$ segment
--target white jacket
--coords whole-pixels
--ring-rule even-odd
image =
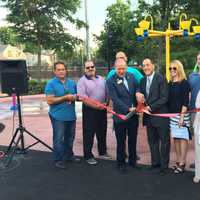
[[[194,127],[194,133],[199,136],[198,139],[199,137],[199,142],[198,142],[200,145],[200,112],[197,112],[195,116],[193,127]],[[196,106],[196,108],[200,108],[200,91],[199,91],[197,96],[195,104]]]

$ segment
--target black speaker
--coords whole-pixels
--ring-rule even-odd
[[[24,60],[0,60],[0,73],[1,89],[3,93],[11,94],[14,93],[20,94],[24,94],[28,92],[28,79],[27,72],[26,61]]]

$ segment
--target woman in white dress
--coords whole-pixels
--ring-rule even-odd
[[[200,112],[197,112],[195,116],[194,125],[193,123],[194,131],[195,148],[195,176],[193,180],[194,183],[199,183],[200,181]],[[196,99],[196,103],[195,104],[196,108],[200,108],[200,91],[199,91]]]

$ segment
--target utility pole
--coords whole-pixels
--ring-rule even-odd
[[[111,50],[112,38],[112,30],[111,32],[109,28],[108,28],[107,43],[107,55],[108,69],[108,73],[110,71],[111,67],[111,54],[112,48]]]
[[[90,40],[89,35],[89,29],[88,14],[88,1],[86,0],[84,1],[85,5],[85,15],[86,29],[86,41],[85,43],[86,57],[88,61],[90,58],[90,53],[89,38]]]

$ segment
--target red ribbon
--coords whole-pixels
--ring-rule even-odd
[[[200,108],[195,109],[184,112],[178,113],[151,113],[144,104],[140,103],[139,102],[136,108],[136,113],[145,113],[152,116],[162,117],[167,118],[171,117],[175,117],[182,114],[189,113],[193,113],[200,112]],[[124,120],[128,120],[127,119],[126,115],[115,113],[117,112],[113,111],[110,107],[105,105],[105,104],[91,98],[79,95],[78,93],[77,96],[80,101],[84,101],[90,103],[95,106],[104,108],[105,109],[110,113],[116,116],[120,119],[126,121]]]
[[[159,113],[161,114],[157,113],[152,113],[147,109],[145,105],[140,103],[137,107],[136,110],[138,113],[145,113],[152,116],[164,117],[167,118],[171,117],[175,117],[179,115],[189,113],[193,113],[200,112],[200,108],[195,109],[184,112],[176,113]]]
[[[91,98],[79,95],[78,93],[77,96],[80,101],[83,101],[93,104],[94,106],[101,107],[107,110],[107,112],[108,112],[116,116],[122,120],[126,120],[126,116],[122,114],[119,114],[114,111],[108,106],[105,105],[105,104]]]

